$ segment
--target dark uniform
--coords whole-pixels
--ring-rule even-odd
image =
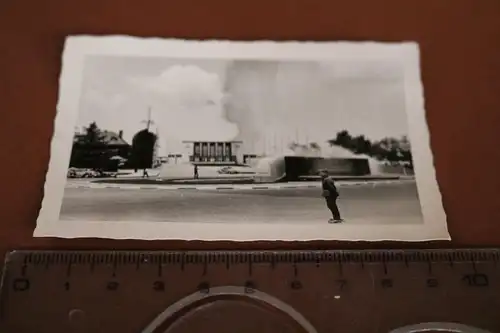
[[[194,167],[194,179],[198,179],[199,178],[198,167],[196,164]]]
[[[331,212],[335,221],[341,221],[340,213],[336,202],[339,195],[333,179],[330,177],[325,177],[322,181],[323,196],[325,197],[326,203],[328,208]]]

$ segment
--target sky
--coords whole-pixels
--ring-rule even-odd
[[[389,62],[346,61],[340,62],[246,60],[147,58],[107,56],[88,56],[85,63],[77,127],[82,128],[95,121],[100,128],[117,132],[123,130],[125,140],[130,142],[134,134],[145,127],[149,109],[154,123],[152,130],[157,131],[160,137],[160,154],[181,152],[182,141],[220,141],[241,140],[245,151],[260,153],[276,153],[284,149],[291,142],[307,143],[316,142],[323,145],[339,131],[345,129],[355,135],[364,135],[373,141],[388,136],[399,137],[408,133],[402,69],[397,64]]]

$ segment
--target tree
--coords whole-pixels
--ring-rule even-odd
[[[362,135],[354,137],[346,130],[341,130],[343,131],[338,132],[335,139],[329,140],[328,142],[331,146],[336,145],[344,148],[356,154],[369,154],[371,151],[371,142]]]
[[[310,148],[314,150],[320,150],[320,148],[319,144],[315,142],[311,142],[309,145]]]
[[[411,149],[411,144],[408,137],[406,135],[401,138],[400,143],[400,152],[402,157],[401,157],[403,161],[408,163],[410,168],[413,168],[413,163]]]
[[[135,134],[132,141],[132,147],[130,159],[131,166],[137,169],[145,169],[153,167],[153,160],[157,137],[154,133],[151,132],[146,129],[144,129]]]
[[[400,138],[388,137],[382,139],[378,141],[372,142],[363,135],[353,137],[347,130],[343,130],[338,132],[335,138],[327,141],[331,146],[335,145],[340,146],[356,154],[361,154],[370,156],[378,160],[393,162],[401,162],[403,161],[409,163],[410,167],[412,166],[412,161],[411,146],[408,137],[404,136]]]
[[[350,146],[352,138],[348,131],[347,130],[343,130],[339,132],[338,132],[335,139],[329,140],[328,141],[328,142],[331,146],[336,145],[346,148]]]
[[[96,122],[92,122],[88,127],[86,127],[83,134],[76,134],[74,139],[70,162],[70,167],[86,168],[95,169],[100,169],[106,166],[109,158],[109,154],[106,143],[103,138],[102,132],[99,128]]]
[[[375,142],[371,144],[371,152],[369,155],[374,158],[381,161],[384,160],[386,160],[387,150],[379,143],[381,142]]]
[[[362,135],[361,135],[351,139],[348,146],[353,153],[358,154],[362,154],[371,155],[372,146],[371,142]]]
[[[87,145],[100,145],[104,144],[101,131],[97,125],[96,122],[92,122],[89,126],[85,128],[85,133],[83,137],[82,138],[83,143]]]

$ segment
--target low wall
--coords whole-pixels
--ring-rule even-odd
[[[274,182],[281,181],[285,179],[286,168],[285,161],[285,157],[281,156],[275,157],[266,157],[255,159],[249,159],[249,164],[256,173],[254,179],[258,182]]]
[[[371,175],[368,159],[331,158],[315,157],[285,156],[275,156],[256,159],[250,161],[250,171],[256,173],[252,177],[259,182],[294,181],[298,181],[299,177],[310,176],[318,176],[320,169],[327,169],[332,176],[364,176]],[[194,174],[194,166],[190,163],[180,163],[178,164],[163,164],[160,170],[158,178],[167,179],[192,179]],[[198,170],[200,178],[216,178],[222,176],[217,173],[220,167],[201,166]],[[246,172],[245,176],[250,177]],[[243,176],[241,174],[233,176]]]
[[[293,181],[298,180],[300,176],[316,176],[322,168],[328,170],[331,175],[344,176],[363,176],[370,175],[370,167],[367,159],[332,158],[314,157],[285,156],[286,181]]]
[[[406,175],[414,175],[414,171],[410,168],[406,167],[402,165],[383,165],[383,164],[379,166],[379,172],[383,174],[389,174]]]

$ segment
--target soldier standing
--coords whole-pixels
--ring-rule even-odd
[[[199,165],[195,165],[194,168],[194,179],[199,179],[198,166]]]
[[[328,209],[329,209],[334,217],[327,222],[331,223],[338,223],[343,222],[337,205],[337,201],[339,194],[335,185],[333,178],[329,177],[327,170],[321,170],[320,175],[322,180],[322,184],[323,196],[325,198]]]

